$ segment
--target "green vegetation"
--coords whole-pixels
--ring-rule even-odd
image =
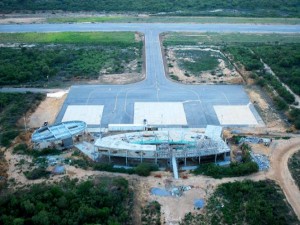
[[[87,17],[73,17],[51,18],[47,18],[47,23],[83,23],[87,22],[96,23],[103,23],[107,22],[114,23],[158,23],[156,22],[165,23],[248,23],[271,24],[290,24],[292,25],[300,23],[300,18],[262,18],[240,17],[197,17],[191,16],[187,17],[181,16],[149,16],[145,17],[127,16],[109,16]]]
[[[135,37],[133,32],[60,32],[56,33],[0,33],[0,43],[29,43],[52,44],[65,44],[88,45],[105,45],[112,46],[129,47],[127,46],[135,47],[136,45]]]
[[[216,70],[219,64],[219,59],[220,59],[224,60],[228,65],[228,60],[223,56],[219,53],[214,51],[210,51],[198,49],[190,50],[181,49],[179,50],[175,50],[175,53],[179,63],[179,65],[182,69],[188,71],[186,72],[191,73],[196,76],[199,76],[201,72],[208,71],[212,71],[212,73],[216,73]]]
[[[156,171],[158,170],[158,166],[153,164],[141,163],[136,167],[135,168],[135,173],[139,175],[140,176],[149,176],[151,172],[152,171]]]
[[[102,163],[92,162],[84,157],[82,158],[76,159],[72,159],[71,165],[79,167],[83,169],[90,169],[99,171],[103,171],[121,173],[132,174],[136,174],[140,176],[149,176],[152,171],[156,171],[158,170],[158,166],[153,164],[143,163],[138,164],[135,168],[127,168],[129,169],[123,168],[117,168],[113,166],[115,165],[108,163]]]
[[[41,150],[30,149],[26,144],[18,144],[18,145],[14,147],[13,152],[15,154],[20,154],[33,156],[35,158],[43,156],[52,155],[58,155],[62,153],[62,151],[57,149],[50,148],[46,148]]]
[[[194,174],[199,175],[203,175],[210,176],[214,178],[232,177],[245,176],[253,173],[258,172],[259,169],[257,163],[253,162],[251,159],[250,152],[249,154],[250,149],[249,145],[243,143],[242,147],[242,151],[244,152],[241,163],[237,163],[235,162],[230,163],[229,167],[220,166],[212,163],[210,164],[204,164],[200,165],[197,169],[193,171]]]
[[[300,190],[300,149],[298,152],[294,153],[292,157],[288,159],[288,167],[294,180]]]
[[[218,55],[212,54],[213,53],[209,51],[193,50],[177,50],[175,51],[177,58],[181,59],[179,61],[179,65],[190,72],[196,75],[198,75],[200,72],[217,69],[215,68],[219,65],[218,59]],[[192,60],[183,60],[186,58],[190,59]]]
[[[281,45],[291,43],[300,43],[300,38],[298,34],[284,34],[252,33],[216,33],[212,32],[202,33],[177,33],[174,32],[170,33],[165,33],[163,42],[164,46],[189,45],[212,45],[223,46],[239,44],[250,44],[252,43],[256,45],[259,44],[279,44]]]
[[[27,47],[23,45],[19,47],[4,47],[0,48],[0,64],[2,65],[0,69],[0,85],[16,85],[25,84],[29,86],[54,86],[61,85],[62,82],[86,79],[97,79],[101,72],[107,74],[111,74],[129,72],[140,72],[141,68],[142,42],[135,42],[134,33],[125,32],[115,33],[75,33],[67,32],[65,33],[45,33],[41,34],[35,33],[0,34],[0,42],[5,43],[40,43],[32,47]],[[137,59],[139,62],[136,70],[127,65],[132,61]]]
[[[205,215],[187,213],[181,224],[182,225],[199,225],[238,224],[261,225],[259,224],[290,225],[300,224],[293,210],[288,203],[284,200],[285,198],[283,193],[278,185],[273,181],[267,180],[265,181],[260,181],[256,182],[252,181],[245,181],[221,184],[210,198],[207,203]]]
[[[160,209],[161,211],[161,205],[156,201],[151,201],[153,202],[149,202],[146,206],[142,208],[142,224],[145,225],[160,225],[161,223],[160,218],[161,214]]]
[[[30,180],[34,180],[42,178],[48,178],[50,174],[50,172],[48,171],[46,171],[46,169],[42,167],[37,167],[39,168],[34,168],[33,170],[24,172],[25,177]]]
[[[300,109],[292,108],[294,109],[289,110],[288,113],[288,118],[291,123],[294,124],[297,129],[300,129]]]
[[[13,139],[19,134],[24,127],[17,124],[20,118],[24,116],[26,112],[30,110],[34,110],[38,105],[44,98],[45,96],[42,94],[27,93],[23,94],[19,93],[0,93],[0,146],[8,147]]]
[[[260,46],[252,48],[255,53],[258,57],[263,59],[263,61],[271,67],[273,71],[281,81],[289,86],[296,94],[300,95],[300,44],[292,44],[288,45],[279,45],[275,47],[271,45],[267,46]],[[283,93],[279,93],[281,97]],[[287,100],[288,104],[290,102]]]
[[[74,0],[42,0],[38,1],[20,0],[3,0],[1,3],[1,12],[9,12],[17,10],[30,10],[34,11],[51,10],[76,11],[87,11],[110,12],[137,12],[142,13],[146,12],[151,13],[160,13],[176,15],[206,15],[229,16],[247,16],[292,17],[299,17],[300,3],[296,0],[288,0],[290,1],[278,0],[271,1],[263,0],[254,0],[250,2],[241,0],[231,1],[212,0],[194,1],[190,0],[190,1],[177,0],[173,1],[167,0],[150,0],[146,2],[139,0],[140,1],[118,0],[113,1],[105,0],[88,0],[84,1]]]
[[[272,69],[280,80],[289,86],[296,94],[300,95],[300,59],[298,50],[300,49],[300,44],[286,44],[282,45],[276,44],[274,45],[249,46],[247,47],[240,46],[232,47],[225,47],[223,50],[233,56],[234,59],[244,65],[246,70],[251,71],[252,75],[251,76],[256,80],[257,84],[263,87],[271,95],[278,110],[285,111],[289,118],[290,122],[294,125],[296,129],[300,129],[300,111],[297,109],[290,108],[288,104],[293,104],[296,98],[287,89],[283,84],[265,69],[260,59],[261,57],[264,62],[269,63]],[[273,90],[275,90],[278,95],[274,94]],[[296,48],[296,51],[292,50]]]
[[[229,167],[219,166],[212,163],[210,164],[204,164],[200,166],[195,170],[194,169],[194,174],[199,175],[199,174],[213,177],[214,178],[218,178],[218,179],[226,177],[232,177],[245,176],[253,173],[258,172],[258,165],[254,162],[248,162],[244,163],[231,163]]]
[[[16,224],[48,225],[52,224],[69,225],[93,224],[114,225],[122,225],[131,224],[130,208],[132,204],[132,195],[129,190],[128,185],[128,181],[123,178],[102,177],[93,179],[93,181],[86,181],[78,184],[75,180],[67,180],[58,184],[49,185],[41,184],[32,186],[27,189],[19,190],[14,193],[7,194],[0,196],[0,224],[7,225]]]

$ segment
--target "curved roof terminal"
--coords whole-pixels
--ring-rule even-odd
[[[45,126],[38,129],[33,133],[31,138],[33,143],[34,142],[50,142],[62,140],[69,138],[73,136],[81,133],[85,130],[87,126],[85,122],[81,121],[66,121],[68,122],[63,122],[59,123],[49,126]]]

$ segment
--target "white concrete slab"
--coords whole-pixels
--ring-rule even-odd
[[[68,91],[58,91],[60,92],[48,93],[47,92],[47,97],[52,98],[60,98],[64,96],[64,95],[68,93]]]
[[[100,124],[100,123],[102,116],[104,106],[102,105],[69,105],[67,108],[63,117],[62,122],[67,121],[74,120],[78,120],[83,121],[87,123],[87,125],[95,125]]]
[[[143,123],[143,120],[146,119],[148,124],[151,125],[187,125],[187,122],[183,104],[179,102],[136,102],[134,105],[134,124],[139,124]]]
[[[221,125],[257,125],[258,123],[255,117],[249,107],[249,105],[217,105],[213,107],[217,115],[219,121]]]

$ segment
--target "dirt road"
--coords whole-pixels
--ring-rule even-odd
[[[296,151],[300,150],[300,138],[294,138],[289,140],[283,141],[278,141],[274,149],[273,148],[270,160],[271,162],[271,168],[267,174],[267,178],[274,180],[279,184],[283,191],[288,201],[294,210],[299,220],[300,220],[300,191],[293,179],[287,165],[289,159]]]

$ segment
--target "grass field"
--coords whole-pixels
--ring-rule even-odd
[[[136,45],[135,36],[134,32],[62,32],[58,33],[0,33],[0,43],[27,43],[58,44],[73,44],[96,45],[127,46],[131,46]]]
[[[52,18],[48,18],[46,21],[49,23],[84,23],[88,22],[95,23],[103,23],[107,22],[116,23],[235,23],[241,23],[262,24],[289,24],[291,25],[300,24],[300,18],[262,18],[240,17],[193,17],[167,16],[161,17],[163,16],[148,16],[144,17],[124,16],[97,16],[93,17],[70,17]]]
[[[192,50],[177,50],[175,51],[176,57],[177,57],[179,62],[179,66],[183,69],[197,76],[200,73],[204,71],[212,71],[216,69],[219,64],[218,60],[221,56],[210,51]],[[191,60],[186,60],[187,58]]]
[[[173,45],[191,45],[208,44],[223,45],[227,44],[244,43],[263,43],[268,44],[275,43],[279,44],[288,43],[300,43],[300,36],[297,34],[282,34],[264,33],[266,34],[258,33],[252,33],[254,34],[248,33],[249,34],[243,33],[167,33],[163,35],[165,36],[164,41],[164,46]]]

